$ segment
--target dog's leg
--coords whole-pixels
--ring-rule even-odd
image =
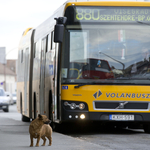
[[[41,137],[40,134],[37,138],[36,148],[37,147],[39,147],[39,142]]]
[[[42,146],[45,146],[46,140],[45,136],[40,137],[43,139],[43,143]]]
[[[52,144],[52,137],[50,136],[46,138],[50,139],[49,140],[49,146],[53,145]]]
[[[30,138],[31,142],[30,147],[33,147],[33,138],[31,134],[30,133]]]

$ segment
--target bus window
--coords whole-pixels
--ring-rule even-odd
[[[36,55],[35,56],[36,52],[36,43],[34,43],[34,48],[33,55],[34,59]]]
[[[21,59],[20,60],[22,64],[23,62],[23,50],[21,50]]]
[[[43,39],[42,42],[42,50],[45,52],[47,52],[47,37]]]
[[[52,31],[51,34],[51,50],[55,48],[54,37],[54,31]]]
[[[34,53],[35,57],[33,58],[40,58],[40,53],[39,48],[40,42],[39,40],[36,44],[35,42],[34,49],[35,55]]]
[[[48,36],[48,37],[47,50],[48,51],[52,50],[51,49],[51,32]]]
[[[48,50],[48,34],[46,37],[46,49],[45,51],[47,54]]]

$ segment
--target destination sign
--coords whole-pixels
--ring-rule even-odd
[[[77,22],[138,22],[136,21],[145,22],[150,22],[150,8],[146,7],[75,7],[75,12],[74,21]]]

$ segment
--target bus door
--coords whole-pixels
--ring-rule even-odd
[[[46,45],[46,39],[45,37],[42,41],[41,52],[41,57],[40,72],[40,114],[44,114],[45,108],[45,59]]]
[[[59,87],[59,83],[58,76],[59,78],[58,72],[59,68],[58,67],[59,62],[58,53],[59,55],[58,50],[57,44],[55,44],[54,39],[54,31],[52,31],[50,35],[52,36],[50,36],[51,40],[50,38],[51,43],[50,47],[52,48],[50,48],[52,51],[51,56],[51,60],[53,64],[51,64],[50,71],[52,73],[50,73],[53,77],[51,81],[52,81],[52,89],[51,87],[52,93],[52,121],[55,122],[59,122],[60,120],[60,115],[59,100],[58,96],[59,98],[59,90],[58,90],[60,86]],[[54,71],[51,71],[52,70]]]
[[[26,48],[25,51],[25,68],[24,73],[25,71],[24,80],[24,110],[23,114],[27,115],[27,104],[28,96],[29,92],[28,94],[28,88],[29,74],[29,48]]]
[[[55,67],[54,72],[54,118],[55,122],[59,122],[60,120],[60,96],[59,98],[60,92],[60,84],[59,73],[60,67],[59,69],[60,61],[59,52],[58,48],[55,48],[55,57],[54,62],[55,60],[54,65],[54,69]]]

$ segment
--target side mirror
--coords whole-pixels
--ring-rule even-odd
[[[57,43],[62,43],[63,39],[64,31],[64,24],[66,23],[67,19],[66,17],[58,17],[60,18],[55,18],[56,22],[55,28],[54,31],[54,42]]]

